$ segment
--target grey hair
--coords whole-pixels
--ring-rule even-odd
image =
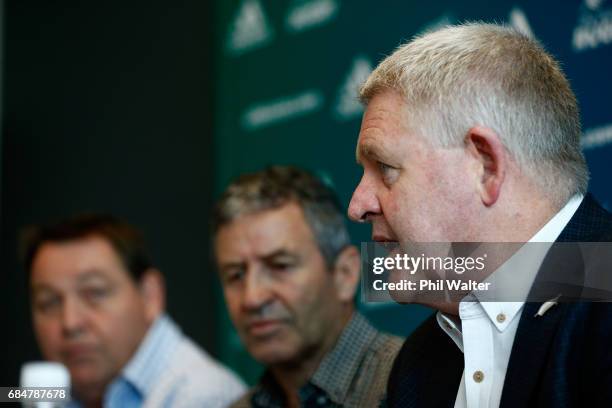
[[[397,91],[403,98],[409,111],[409,129],[431,139],[432,144],[442,147],[460,146],[469,129],[476,125],[486,126],[496,131],[505,147],[523,171],[542,192],[558,205],[565,203],[573,194],[586,192],[589,177],[587,165],[580,147],[581,126],[576,98],[558,62],[536,41],[510,27],[481,23],[469,23],[447,27],[420,36],[399,47],[379,64],[360,89],[360,100],[366,105],[376,95],[388,90]]]
[[[300,206],[304,214],[305,219],[311,230],[328,267],[333,267],[337,257],[343,249],[350,245],[350,238],[345,224],[344,213],[336,196],[332,189],[312,174],[302,169],[291,166],[272,166],[258,172],[243,175],[230,184],[222,194],[213,211],[212,224],[213,237],[217,234],[220,228],[230,223],[241,216],[278,208],[293,201]]]

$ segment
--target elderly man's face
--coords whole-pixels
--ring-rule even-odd
[[[342,309],[343,305],[334,282],[334,272],[327,267],[310,228],[306,222],[301,208],[296,203],[289,203],[278,208],[243,216],[220,228],[215,241],[216,258],[227,304],[232,320],[248,350],[255,359],[264,364],[271,365],[298,362],[318,354],[335,339],[338,325],[342,325]]]
[[[470,240],[470,231],[465,221],[469,214],[470,203],[476,198],[471,179],[473,172],[462,148],[445,149],[434,147],[425,139],[436,135],[415,135],[407,127],[406,106],[399,94],[389,91],[375,96],[370,102],[364,115],[357,145],[357,159],[363,168],[363,176],[353,195],[349,207],[349,217],[356,221],[367,221],[372,223],[372,239],[376,241],[423,242],[456,241]]]
[[[63,363],[69,369],[75,391],[84,394],[91,388],[98,388],[107,384],[116,376],[131,357],[144,336],[151,321],[145,310],[145,301],[140,289],[133,281],[110,243],[101,237],[93,237],[58,243],[46,243],[41,246],[33,260],[31,274],[32,308],[35,333],[42,352],[45,358]]]

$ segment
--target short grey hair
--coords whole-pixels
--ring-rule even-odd
[[[558,62],[536,41],[510,27],[481,23],[469,23],[446,27],[420,36],[399,47],[376,67],[360,90],[360,100],[366,105],[375,95],[390,90],[398,92],[407,104],[409,130],[430,138],[433,144],[442,147],[460,146],[469,128],[477,125],[487,126],[497,132],[507,150],[517,162],[520,168],[551,201],[561,206],[575,193],[586,193],[589,175],[586,162],[580,147],[581,126],[576,98]]]
[[[333,190],[322,181],[306,170],[291,166],[272,166],[258,172],[243,175],[231,183],[222,194],[213,211],[212,224],[213,238],[218,233],[219,229],[242,216],[282,207],[286,204],[294,202],[300,206],[326,263],[329,268],[333,267],[337,257],[343,249],[350,245],[350,238],[345,224],[344,213],[338,199]]]

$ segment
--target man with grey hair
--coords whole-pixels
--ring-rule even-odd
[[[213,218],[213,227],[215,254],[225,298],[231,318],[246,348],[255,359],[267,367],[260,382],[234,406],[241,407],[377,407],[384,398],[391,365],[401,345],[400,339],[375,330],[354,308],[354,299],[359,277],[359,254],[355,246],[351,245],[340,206],[332,190],[311,174],[295,167],[275,166],[256,173],[245,175],[230,184],[219,200]]]
[[[366,108],[357,144],[357,161],[363,168],[363,176],[352,197],[348,215],[355,221],[371,223],[373,241],[395,241],[407,245],[416,242],[540,242],[611,241],[612,217],[587,194],[588,171],[580,146],[580,123],[576,99],[558,63],[537,42],[508,27],[477,23],[448,27],[420,36],[401,46],[378,65],[363,85],[360,95]],[[423,303],[439,310],[408,338],[396,360],[388,385],[388,405],[404,407],[464,407],[573,406],[595,399],[593,406],[612,406],[612,308],[609,303],[527,303],[527,294],[518,302],[434,301]],[[517,279],[539,282],[542,273],[537,266],[515,271]]]

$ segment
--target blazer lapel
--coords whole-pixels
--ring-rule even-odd
[[[463,369],[463,354],[438,325],[433,315],[417,329],[406,341],[395,362],[388,385],[388,406],[402,408],[453,408]]]
[[[535,404],[534,398],[545,368],[545,363],[553,358],[553,344],[559,324],[569,305],[561,301],[550,309],[542,316],[536,316],[543,302],[527,302],[524,307],[514,341],[505,380],[500,407],[508,407],[527,406]],[[575,299],[579,296],[582,282],[584,278],[584,268],[582,258],[577,247],[570,246],[551,250],[558,253],[548,254],[529,294],[530,299],[542,300],[548,296],[552,299],[557,295]],[[574,215],[557,240],[560,242],[596,241],[600,232],[610,225],[609,215],[597,205],[590,195],[587,195]],[[556,280],[554,276],[562,266],[563,270],[574,284],[565,286],[556,287],[549,285]],[[569,248],[569,252],[558,254],[565,250]]]
[[[530,405],[530,399],[534,394],[546,362],[550,357],[552,342],[559,322],[567,306],[561,303],[551,308],[542,316],[535,316],[543,303],[526,303],[523,310],[513,345],[502,394],[500,406],[510,408]]]

